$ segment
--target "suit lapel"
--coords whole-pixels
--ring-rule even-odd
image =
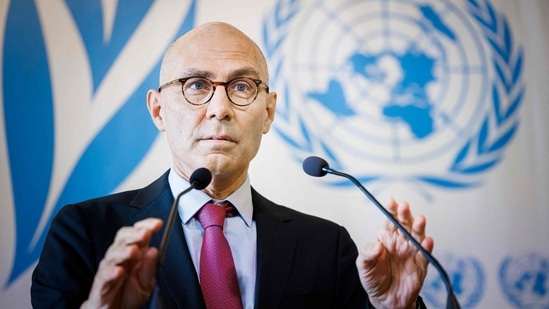
[[[279,307],[283,297],[292,265],[297,241],[297,236],[291,224],[291,218],[284,210],[262,196],[252,188],[252,200],[254,208],[254,219],[257,225],[257,264],[256,295],[255,308]],[[197,275],[186,242],[180,220],[178,215],[169,243],[163,268],[159,270],[157,280],[162,298],[166,307],[189,308],[205,308],[204,303]],[[174,199],[169,188],[168,173],[164,175],[150,185],[139,192],[130,205],[139,209],[132,215],[132,219],[136,221],[150,217],[160,218],[166,222]],[[150,245],[158,247],[165,228],[154,234]]]
[[[270,307],[278,307],[284,295],[287,282],[292,266],[297,237],[290,224],[291,218],[275,206],[275,204],[269,201],[260,195],[254,190],[252,190],[252,196],[254,207],[254,216],[257,226],[257,267],[256,300],[255,307],[259,308]]]
[[[183,231],[181,220],[179,216],[177,216],[169,242],[163,266],[158,270],[157,283],[159,287],[160,295],[166,308],[205,308],[204,303],[197,276],[186,242]],[[142,209],[132,216],[136,221],[151,217],[161,218],[166,224],[174,199],[168,181],[168,171],[162,177],[140,191],[129,205]],[[162,230],[154,234],[151,240],[151,246],[158,247],[164,232],[164,226]]]
[[[174,302],[178,308],[205,308],[205,307],[198,279],[186,242],[181,224],[182,224],[179,215],[174,225],[174,229],[168,244],[165,261],[163,267],[159,272],[160,287],[161,295],[166,304]],[[173,306],[165,306],[169,308]]]

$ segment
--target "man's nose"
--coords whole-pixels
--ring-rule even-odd
[[[207,118],[216,118],[220,120],[228,117],[231,118],[233,110],[232,105],[234,104],[230,100],[227,93],[224,85],[217,85],[214,89],[213,95],[210,101],[207,105]]]

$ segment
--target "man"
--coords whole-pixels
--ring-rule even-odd
[[[164,305],[169,308],[206,308],[201,288],[200,251],[203,229],[196,215],[207,201],[229,201],[237,210],[238,216],[225,219],[224,232],[230,245],[238,277],[240,300],[245,308],[365,308],[372,305],[376,308],[416,308],[416,301],[426,274],[427,261],[389,222],[380,233],[377,243],[368,245],[358,252],[346,230],[332,222],[302,214],[269,201],[250,187],[248,175],[249,164],[256,154],[263,134],[268,132],[275,116],[276,93],[269,91],[267,66],[264,56],[256,44],[238,29],[223,23],[207,23],[185,34],[170,46],[163,59],[160,77],[160,89],[147,92],[147,105],[154,123],[166,135],[173,161],[171,170],[147,187],[64,207],[53,221],[39,262],[33,274],[32,301],[34,307],[137,308],[147,305],[156,278]],[[174,196],[187,187],[190,175],[201,166],[212,171],[212,182],[202,191],[194,190],[183,197],[179,205],[179,220],[175,225],[163,267],[156,276],[157,248],[163,219],[167,218]],[[412,217],[408,204],[390,201],[386,207],[430,253],[433,247],[433,239],[425,236],[425,217]]]

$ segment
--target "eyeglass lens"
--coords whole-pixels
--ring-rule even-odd
[[[247,105],[254,101],[257,94],[258,87],[255,81],[249,78],[237,78],[225,83],[221,82],[213,82],[208,79],[200,77],[194,77],[187,80],[182,86],[182,90],[185,97],[191,104],[203,104],[209,101],[213,95],[217,86],[224,86],[227,95],[232,102],[237,105]]]

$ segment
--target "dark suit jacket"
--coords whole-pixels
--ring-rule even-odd
[[[256,308],[367,308],[367,296],[360,284],[355,264],[357,250],[347,231],[342,227],[326,220],[303,214],[291,209],[274,204],[252,189],[252,195],[254,211],[253,216],[257,226],[257,253]],[[31,292],[33,308],[78,308],[87,297],[100,262],[120,227],[133,225],[137,221],[150,217],[167,219],[173,199],[166,173],[157,180],[143,189],[125,192],[66,206],[57,214],[52,223],[38,264],[33,273]],[[166,308],[205,308],[197,276],[186,243],[179,216],[172,232],[164,264],[157,277],[161,297]],[[151,245],[158,246],[162,232],[153,235]]]

